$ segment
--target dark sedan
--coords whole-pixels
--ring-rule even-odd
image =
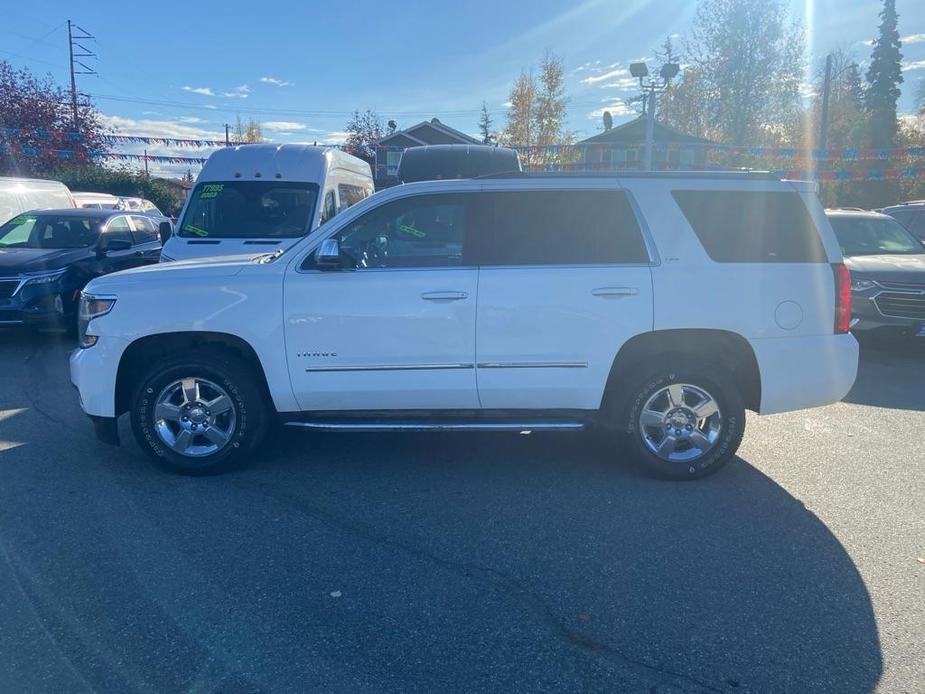
[[[892,217],[874,212],[830,210],[826,212],[837,237],[852,279],[852,331],[856,334],[890,331],[925,338],[925,246]]]
[[[0,227],[0,326],[32,325],[41,326],[69,326],[74,324],[80,291],[89,280],[97,276],[158,261],[161,248],[161,242],[156,223],[149,217],[117,210],[67,209],[34,211],[18,215]]]

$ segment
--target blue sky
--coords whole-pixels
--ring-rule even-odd
[[[98,0],[92,3],[42,2],[4,8],[0,36],[0,57],[39,73],[50,72],[62,85],[67,82],[66,20],[68,16],[98,38],[86,44],[100,56],[89,63],[100,76],[79,77],[79,90],[91,94],[113,128],[124,134],[219,138],[224,122],[252,116],[264,123],[265,134],[275,141],[337,142],[352,109],[375,108],[385,119],[394,118],[401,128],[434,116],[466,132],[475,134],[480,106],[485,99],[499,129],[503,124],[509,85],[520,70],[537,63],[548,46],[564,58],[568,74],[569,128],[586,137],[600,129],[600,112],[608,106],[618,122],[633,115],[621,102],[634,92],[625,72],[628,62],[648,55],[669,34],[687,35],[696,4],[694,0],[591,0],[584,2],[558,2],[551,0],[470,0],[466,2],[370,2],[330,3],[281,1],[259,4],[178,2],[132,3]],[[791,11],[804,21],[814,65],[836,45],[850,49],[860,62],[867,60],[871,48],[863,43],[876,35],[879,0],[790,0]],[[912,94],[925,75],[925,1],[897,0],[906,66],[901,111],[913,110]],[[168,153],[163,147],[148,152]]]

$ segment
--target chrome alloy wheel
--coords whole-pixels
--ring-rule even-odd
[[[174,381],[161,391],[154,408],[154,424],[157,433],[162,442],[178,454],[191,457],[205,456],[215,453],[229,443],[234,432],[236,420],[232,399],[224,389],[211,381],[191,377]]]
[[[639,431],[644,443],[649,450],[661,459],[672,462],[689,462],[701,457],[713,449],[719,438],[722,425],[722,416],[715,399],[702,388],[688,384],[673,383],[655,392],[646,402],[639,415]]]

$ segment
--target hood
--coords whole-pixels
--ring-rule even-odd
[[[109,293],[117,291],[120,286],[143,284],[150,286],[155,295],[158,282],[190,281],[235,276],[245,268],[254,266],[250,256],[229,256],[183,261],[175,261],[138,267],[102,276],[91,281],[87,286],[87,292]]]
[[[911,282],[920,282],[925,283],[925,254],[907,255],[885,255],[854,256],[845,258],[844,263],[852,273],[867,279],[875,280]]]
[[[23,273],[34,273],[61,269],[78,260],[86,257],[92,250],[87,248],[65,249],[19,248],[0,248],[0,276],[11,276]]]

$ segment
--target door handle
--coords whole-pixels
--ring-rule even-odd
[[[592,290],[591,293],[595,296],[633,296],[638,295],[639,291],[638,288],[632,287],[600,287]]]
[[[442,300],[447,301],[460,300],[468,298],[468,293],[461,291],[435,291],[431,292],[426,292],[421,294],[421,298],[425,300],[438,301]]]

